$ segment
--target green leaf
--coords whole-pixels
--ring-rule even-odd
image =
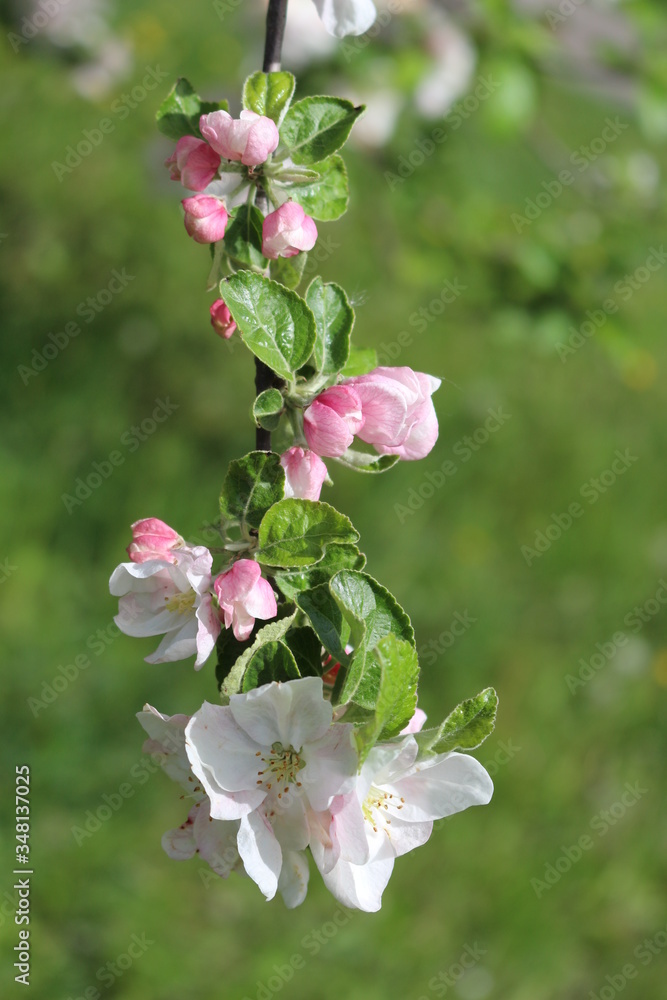
[[[351,347],[349,359],[341,374],[345,377],[352,377],[365,374],[378,367],[378,359],[377,352],[373,349]]]
[[[291,200],[301,205],[306,213],[318,221],[333,221],[341,217],[347,210],[349,199],[349,192],[347,174],[343,159],[338,155],[333,155],[322,161],[312,165],[311,170],[316,176],[308,180],[293,182],[289,187],[289,195]],[[287,175],[281,174],[277,179],[282,183],[290,180]]]
[[[245,269],[221,282],[221,295],[236,322],[242,338],[251,351],[280,376],[288,380],[310,357],[316,337],[314,317],[303,299],[277,282]]]
[[[413,716],[417,701],[417,685],[419,673],[418,657],[414,647],[408,642],[391,634],[380,640],[371,654],[379,667],[376,694],[370,696],[375,698],[375,711],[372,719],[358,729],[355,735],[360,755],[361,764],[372,747],[380,738],[389,739],[399,734]]]
[[[472,750],[479,746],[491,733],[495,727],[498,699],[496,691],[492,688],[486,688],[474,698],[465,700],[453,710],[440,727],[423,731],[414,735],[420,747],[420,756],[444,753],[456,750]]]
[[[391,594],[369,575],[356,571],[344,570],[332,577],[329,585],[331,592],[350,626],[350,639],[354,652],[348,669],[339,673],[340,680],[334,693],[338,702],[354,701],[363,708],[374,709],[379,683],[377,661],[373,660],[372,653],[378,642],[390,633],[414,646],[414,633],[408,616]],[[364,677],[369,672],[375,675],[375,679]]]
[[[243,677],[242,691],[247,692],[273,681],[285,681],[298,678],[300,675],[295,658],[289,648],[282,641],[271,641],[260,647],[250,658]]]
[[[375,474],[381,473],[393,467],[399,460],[399,456],[395,455],[376,455],[369,453],[348,449],[344,454],[336,459],[339,463],[348,468],[361,472]]]
[[[272,431],[276,430],[280,421],[280,417],[284,407],[284,403],[283,396],[277,388],[271,388],[264,391],[257,396],[253,404],[253,416],[257,424],[267,430]]]
[[[280,463],[280,456],[272,452],[256,451],[230,463],[223,485],[220,497],[220,511],[223,518],[228,521],[238,520],[245,531],[252,528],[257,529],[266,513],[271,507],[284,497],[285,485],[285,472]]]
[[[274,575],[275,583],[288,599],[292,600],[300,593],[326,583],[336,573],[342,569],[363,570],[367,558],[354,545],[333,545],[328,547],[324,556],[319,562],[308,568],[278,570]]]
[[[228,101],[212,102],[202,102],[186,78],[179,78],[168,95],[162,103],[156,114],[157,128],[168,137],[177,140],[186,135],[202,138],[199,128],[199,119],[202,114],[207,114],[216,110],[228,110]]]
[[[279,126],[290,104],[295,88],[295,78],[291,73],[283,71],[269,73],[257,72],[248,77],[243,87],[243,104],[244,108],[271,119]]]
[[[293,498],[288,498],[274,504],[264,517],[259,529],[259,544],[258,559],[263,565],[285,567],[306,567],[318,562],[323,558],[329,546],[355,544],[360,537],[347,517],[325,502]]]
[[[216,642],[216,651],[217,655],[216,674],[218,689],[222,688],[224,682],[237,660],[255,641],[252,637],[244,641],[240,641],[236,639],[231,628],[223,628]]]
[[[308,626],[292,627],[283,640],[294,656],[300,676],[321,676],[324,670],[323,664],[322,645],[314,631]]]
[[[305,267],[308,255],[305,251],[289,258],[280,257],[276,260],[272,260],[270,266],[270,275],[272,279],[290,289],[296,289],[300,283]]]
[[[230,696],[237,693],[241,690],[246,669],[251,659],[260,648],[268,643],[282,639],[293,623],[297,613],[295,610],[291,614],[285,613],[283,617],[268,624],[260,629],[256,634],[253,643],[245,649],[235,662],[233,666],[226,676],[221,687],[221,696],[223,701],[228,700]]]
[[[339,149],[345,142],[356,119],[364,110],[364,106],[356,107],[350,102],[341,98],[316,96],[304,98],[292,106],[285,117],[280,130],[281,143],[286,149],[283,155],[289,156],[294,163],[309,165],[323,160]]]
[[[306,301],[314,316],[316,327],[316,339],[313,351],[313,359],[317,371],[325,375],[335,375],[343,369],[349,357],[351,332],[354,322],[354,312],[343,289],[335,283],[325,283],[319,275],[311,283],[306,292]]]
[[[351,657],[344,651],[350,637],[350,627],[326,583],[295,596],[295,602],[300,610],[306,615],[314,631],[329,654],[342,664],[348,664]]]
[[[224,249],[233,261],[251,267],[264,270],[269,263],[262,253],[262,233],[263,215],[256,206],[245,205],[240,206],[233,220],[227,228],[224,239]]]

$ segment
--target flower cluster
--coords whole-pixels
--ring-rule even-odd
[[[197,853],[223,878],[234,870],[244,870],[269,900],[279,892],[290,909],[300,904],[306,896],[309,874],[308,849],[329,890],[342,905],[372,912],[378,910],[396,858],[427,842],[436,820],[490,800],[493,788],[489,775],[475,759],[458,753],[439,754],[420,762],[414,732],[423,717],[390,742],[376,744],[360,767],[352,724],[333,721],[332,705],[324,698],[322,679],[309,677],[282,683],[270,683],[245,694],[233,695],[228,706],[205,704],[189,719],[183,716],[165,717],[147,705],[138,718],[151,739],[144,750],[162,753],[164,770],[185,790],[192,804],[183,826],[164,835],[163,846],[169,856],[181,861]]]
[[[196,654],[195,668],[200,669],[213,650],[222,626],[231,627],[236,638],[243,641],[250,634],[256,619],[272,619],[277,613],[276,598],[268,581],[262,577],[259,565],[251,560],[241,559],[212,579],[212,554],[203,546],[190,546],[170,527],[155,517],[138,521],[132,526],[133,540],[127,550],[131,561],[118,566],[110,578],[110,593],[119,598],[119,613],[114,622],[125,634],[136,637],[165,636],[156,651],[145,659],[149,663],[160,663],[183,659]]]
[[[437,443],[438,423],[432,399],[441,379],[406,367],[379,367],[375,351],[353,347],[354,310],[343,288],[316,275],[299,294],[307,254],[319,236],[314,220],[335,221],[348,207],[347,175],[339,151],[362,109],[338,97],[307,97],[292,103],[296,80],[289,72],[255,73],[243,85],[243,111],[234,119],[224,103],[203,102],[181,78],[158,111],[158,124],[177,144],[167,162],[172,177],[191,192],[183,201],[186,231],[198,243],[211,244],[209,287],[220,291],[210,308],[210,322],[221,340],[241,340],[257,361],[257,394],[253,404],[257,449],[230,463],[219,496],[220,521],[207,527],[206,545],[189,542],[162,520],[148,517],[133,524],[128,559],[113,571],[109,590],[119,601],[116,625],[130,637],[162,636],[149,664],[194,658],[195,670],[214,658],[219,704],[207,702],[192,716],[164,716],[148,705],[138,716],[149,737],[145,750],[160,754],[165,772],[183,788],[190,805],[182,826],[165,834],[162,845],[173,859],[200,857],[222,878],[234,870],[248,875],[269,900],[279,892],[289,908],[304,901],[311,856],[327,887],[344,906],[377,911],[396,858],[429,840],[434,821],[490,799],[493,785],[480,763],[460,752],[475,749],[493,730],[498,698],[491,687],[461,704],[438,726],[427,729],[417,703],[419,660],[411,621],[394,597],[367,572],[358,532],[348,517],[320,498],[324,485],[333,486],[325,458],[364,473],[382,474],[399,461],[423,459]],[[375,14],[370,0],[315,0],[332,29],[345,33]]]

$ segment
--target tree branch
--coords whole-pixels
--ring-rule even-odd
[[[269,0],[266,22],[266,31],[264,57],[262,69],[264,73],[280,71],[282,47],[286,20],[288,0]],[[275,384],[275,376],[273,371],[259,359],[255,357],[255,387],[257,395]],[[256,433],[256,450],[271,451],[271,432],[257,426]]]

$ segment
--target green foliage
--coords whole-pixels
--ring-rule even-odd
[[[310,165],[321,161],[337,151],[345,142],[355,121],[364,110],[364,106],[356,107],[350,102],[339,98],[318,96],[304,98],[293,105],[285,116],[280,131],[281,144],[275,158],[288,156],[296,164]]]
[[[263,276],[249,271],[242,271],[223,280],[221,284],[221,294],[237,325],[244,342],[256,356],[281,376],[289,380],[310,356],[316,339],[315,322],[312,313],[302,298],[282,285]]]
[[[156,114],[157,127],[165,135],[172,139],[177,140],[186,135],[195,136],[201,138],[199,123],[200,116],[218,110],[228,110],[228,102],[224,100],[219,102],[212,102],[202,101],[186,78],[179,78],[168,95],[162,103]]]
[[[270,274],[271,278],[290,289],[296,289],[300,283],[307,261],[309,255],[305,252],[301,252],[295,256],[287,258],[281,257],[270,262]]]
[[[316,339],[313,351],[312,362],[319,373],[326,375],[335,375],[343,369],[349,357],[350,347],[350,337],[354,321],[354,312],[343,289],[335,283],[325,283],[319,275],[311,283],[306,292],[306,301],[314,316],[316,327]]]
[[[366,562],[366,558],[355,545],[347,544],[340,545],[330,545],[322,558],[312,566],[304,568],[281,569],[275,572],[274,577],[277,586],[288,599],[295,599],[296,595],[325,583],[336,573],[342,569],[362,570]]]
[[[232,695],[244,690],[244,677],[249,665],[255,654],[268,644],[282,640],[293,623],[297,612],[289,613],[288,609],[283,617],[269,623],[258,630],[253,639],[240,654],[228,671],[222,681],[220,692],[223,702],[229,699]],[[281,664],[285,665],[286,659],[281,656]],[[256,662],[264,664],[264,660]]]
[[[258,529],[268,510],[284,497],[285,485],[285,472],[280,463],[280,456],[274,453],[256,451],[230,463],[220,495],[220,512],[224,520],[234,522],[238,521],[244,534],[248,533],[250,529]]]
[[[355,736],[362,763],[372,747],[380,738],[388,739],[400,733],[413,716],[417,701],[417,684],[419,676],[419,665],[416,651],[410,642],[398,638],[392,633],[379,641],[371,653],[378,669],[366,671],[366,702],[374,702],[373,717],[357,729]]]
[[[300,675],[294,655],[283,641],[271,640],[258,648],[249,658],[242,682],[242,691],[247,692],[273,681],[285,681],[298,678]]]
[[[377,455],[367,452],[363,452],[350,448],[341,456],[336,459],[337,462],[353,470],[360,472],[375,474],[381,473],[390,469],[400,460],[398,455]]]
[[[329,546],[347,545],[357,543],[359,536],[348,518],[327,503],[294,498],[288,498],[274,504],[265,515],[259,528],[259,544],[258,559],[263,565],[292,568],[308,567],[322,560]]]
[[[378,687],[377,679],[378,663],[372,654],[379,641],[387,635],[392,634],[414,646],[414,633],[408,616],[391,594],[368,574],[343,569],[330,580],[329,588],[350,629],[349,643],[354,647],[348,669],[340,671],[335,692],[336,701],[343,704],[351,700],[363,708],[375,709]]]
[[[423,731],[416,735],[422,756],[443,753],[455,750],[472,750],[479,746],[494,731],[498,702],[496,691],[492,688],[487,688],[476,696],[461,703],[448,716],[440,727]]]
[[[280,391],[276,388],[269,388],[258,395],[253,404],[253,417],[258,425],[272,432],[277,428],[284,405],[284,400]]]
[[[238,208],[236,214],[227,227],[224,239],[224,249],[234,263],[249,267],[264,270],[269,263],[262,253],[262,229],[263,217],[261,212],[254,206],[244,204]]]
[[[244,108],[272,119],[276,124],[280,124],[290,104],[295,89],[295,78],[291,73],[283,71],[269,73],[257,72],[246,78],[243,90],[243,104]]]
[[[294,179],[289,188],[289,195],[291,200],[301,205],[306,213],[318,221],[333,221],[341,217],[348,210],[349,194],[347,173],[343,159],[337,153],[317,163],[313,163],[307,177],[291,174]],[[289,175],[282,173],[278,176],[281,182],[287,180]]]

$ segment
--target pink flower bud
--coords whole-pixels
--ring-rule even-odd
[[[318,233],[315,223],[311,217],[307,216],[301,206],[293,202],[288,202],[264,218],[262,233],[263,237],[262,252],[264,256],[270,259],[295,256],[298,252],[310,250],[316,244]]]
[[[276,148],[279,142],[278,128],[271,119],[248,110],[242,111],[239,119],[233,119],[231,115],[225,111],[219,110],[200,117],[200,129],[202,134],[216,152],[228,160],[239,161],[248,166],[254,166],[264,163],[267,158]]]
[[[165,161],[165,166],[171,167],[171,180],[181,181],[185,188],[201,192],[214,179],[220,165],[220,156],[205,142],[192,136],[183,136],[177,142],[175,151],[170,158]]]
[[[280,461],[286,473],[285,497],[293,497],[317,501],[320,497],[322,486],[327,476],[327,467],[318,455],[311,451],[305,450],[299,447],[293,447],[281,455]]]
[[[160,560],[172,562],[177,562],[172,551],[176,548],[181,548],[185,547],[184,539],[164,522],[156,518],[146,518],[132,524],[133,540],[126,550],[133,563],[141,563],[152,560]]]
[[[217,577],[214,582],[214,590],[224,617],[225,628],[232,627],[235,638],[240,641],[246,640],[251,634],[256,618],[267,620],[277,616],[277,604],[273,590],[269,582],[261,576],[260,564],[248,559],[240,559],[233,564],[231,568]]]
[[[204,244],[213,243],[223,239],[228,218],[228,214],[223,202],[213,196],[198,194],[183,200],[182,204],[185,211],[184,223],[187,232],[196,242]]]
[[[360,439],[372,445],[382,454],[394,454],[405,460],[416,460],[424,457],[431,451],[438,437],[438,424],[431,396],[441,384],[440,380],[429,375],[413,371],[408,367],[380,367],[367,374],[346,380],[342,385],[354,388],[360,399],[364,426],[357,432]]]
[[[210,307],[211,322],[213,327],[218,335],[226,339],[230,339],[237,327],[237,326],[231,315],[230,311],[222,299],[217,299]]]
[[[331,457],[340,457],[351,444],[354,436],[363,425],[363,421],[360,397],[352,386],[345,384],[325,389],[304,412],[304,432],[310,449],[320,456]]]

